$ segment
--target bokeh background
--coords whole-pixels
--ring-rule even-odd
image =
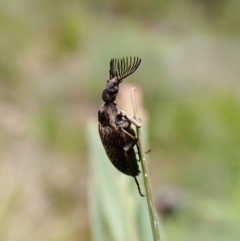
[[[149,117],[149,142],[153,151],[149,157],[149,168],[155,198],[160,209],[165,195],[170,195],[173,208],[170,214],[163,218],[163,224],[168,241],[183,240],[226,240],[237,241],[240,237],[240,101],[239,93],[240,59],[240,2],[235,0],[164,0],[160,1],[128,0],[97,0],[84,1],[66,0],[0,0],[0,6],[0,240],[9,241],[91,240],[90,223],[88,212],[88,184],[90,176],[86,136],[86,124],[88,120],[96,119],[98,107],[102,104],[101,93],[108,77],[109,61],[112,57],[138,56],[144,59],[139,69],[128,81],[141,87],[144,95],[144,105]]]

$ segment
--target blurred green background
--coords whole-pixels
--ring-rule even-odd
[[[167,0],[158,1],[130,0],[116,1],[104,0],[100,1],[52,0],[0,0],[0,184],[0,240],[9,241],[91,240],[88,210],[88,183],[90,176],[86,137],[86,121],[97,118],[97,110],[102,103],[101,94],[108,76],[109,59],[127,56],[140,56],[143,61],[138,71],[127,82],[140,86],[143,90],[145,107],[149,115],[149,133],[150,145],[153,151],[148,158],[154,197],[158,203],[158,195],[164,187],[173,190],[180,189],[185,201],[181,208],[163,220],[163,224],[168,241],[195,240],[215,241],[240,240],[240,99],[239,95],[240,57],[240,2],[235,0]]]

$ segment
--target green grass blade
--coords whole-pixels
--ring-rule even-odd
[[[159,226],[157,216],[155,211],[153,199],[152,195],[150,181],[147,166],[145,155],[145,151],[143,147],[143,140],[141,130],[141,128],[137,128],[137,136],[140,149],[140,161],[141,161],[143,177],[146,194],[146,196],[148,207],[149,215],[152,229],[153,239],[155,241],[160,241]],[[137,107],[134,93],[135,89],[134,87],[132,90],[132,101],[134,110],[134,114],[135,118],[137,121],[139,120],[138,115]]]

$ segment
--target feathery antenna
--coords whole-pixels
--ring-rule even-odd
[[[110,64],[110,69],[109,71],[110,79],[116,77],[119,83],[121,83],[123,79],[124,79],[135,72],[139,66],[141,62],[141,59],[137,57],[130,57],[130,61],[128,58],[118,59],[111,59]]]

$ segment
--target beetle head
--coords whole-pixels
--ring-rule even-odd
[[[126,58],[120,59],[111,59],[110,63],[109,78],[110,78],[107,82],[106,86],[102,94],[102,99],[107,103],[115,101],[117,95],[119,90],[119,85],[123,80],[124,79],[135,72],[140,64],[141,63],[141,59],[137,57],[132,58],[131,56],[130,59]]]
[[[114,78],[109,80],[108,79],[105,89],[103,90],[102,97],[103,101],[107,103],[115,101],[117,95],[119,90],[119,83],[117,79],[118,78]]]

